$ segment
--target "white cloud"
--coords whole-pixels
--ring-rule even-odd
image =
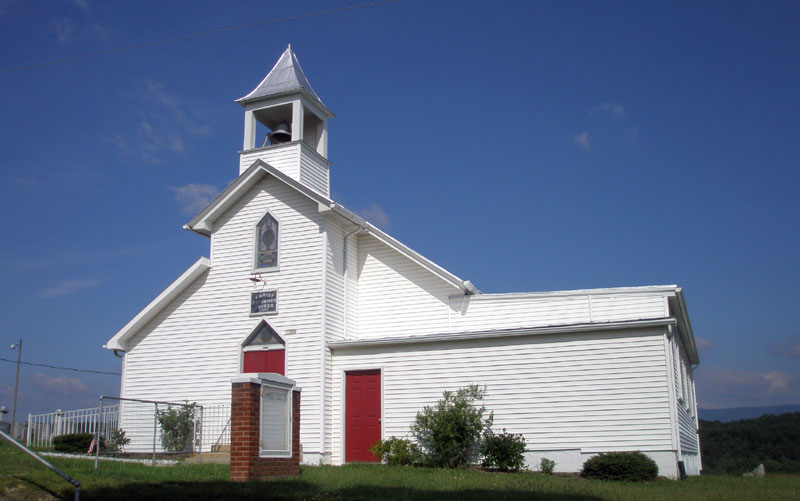
[[[369,208],[353,210],[355,213],[374,225],[386,230],[390,228],[391,222],[389,217],[383,209],[376,203],[372,203]]]
[[[784,342],[780,342],[776,343],[771,347],[771,351],[775,354],[781,356],[793,358],[800,358],[800,335],[796,335]]]
[[[123,155],[137,154],[147,162],[155,164],[165,163],[167,156],[180,156],[189,148],[192,139],[210,134],[211,128],[209,120],[197,106],[190,105],[178,95],[170,92],[161,83],[149,80],[144,82],[137,95],[141,102],[139,106],[140,114],[138,125],[129,138],[120,133],[115,134],[109,141],[116,146],[118,152]]]
[[[75,28],[72,22],[69,18],[61,18],[63,19],[52,20],[53,24],[56,31],[57,38],[57,42],[60,44],[66,43],[73,40],[75,37]]]
[[[587,115],[591,117],[593,116],[610,115],[620,117],[627,116],[628,114],[624,107],[620,104],[612,103],[608,102],[604,102],[591,110]]]
[[[40,373],[36,373],[30,379],[30,384],[35,388],[41,391],[45,391],[51,393],[64,394],[87,393],[91,390],[79,379],[64,376],[58,377],[53,377]]]
[[[582,131],[572,136],[572,143],[580,147],[585,151],[591,151],[591,140],[587,131]]]
[[[207,206],[219,192],[216,186],[204,184],[191,183],[186,185],[171,188],[175,193],[175,199],[181,206],[181,210],[185,213],[189,213],[193,214],[198,212]]]
[[[713,406],[726,407],[770,405],[777,405],[796,402],[800,401],[800,378],[795,374],[773,371],[763,373],[752,371],[710,367],[700,367],[697,371],[697,392],[703,407],[709,408]]]
[[[84,289],[94,287],[101,284],[102,280],[89,278],[91,279],[84,279],[63,281],[55,285],[39,291],[39,297],[58,297],[72,294]]]
[[[709,349],[713,346],[712,342],[702,337],[697,336],[699,337],[695,337],[695,340],[697,348],[701,350],[705,350]]]

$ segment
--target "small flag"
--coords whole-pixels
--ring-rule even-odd
[[[91,454],[97,445],[97,441],[96,437],[93,437],[88,449],[87,454]]]

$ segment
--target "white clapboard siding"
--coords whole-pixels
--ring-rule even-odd
[[[312,149],[304,143],[301,143],[300,168],[300,175],[299,179],[302,183],[318,192],[326,197],[330,196],[329,183],[329,167],[327,162]]]
[[[677,411],[679,431],[679,437],[681,445],[681,450],[683,454],[689,453],[694,454],[698,454],[698,438],[695,418],[686,407],[682,405],[678,405]]]
[[[347,247],[347,257],[346,278],[345,303],[346,313],[344,330],[346,338],[351,339],[357,337],[358,323],[358,240],[357,235],[353,234],[348,238]]]
[[[212,268],[193,283],[132,338],[127,352],[123,384],[126,397],[176,401],[190,400],[203,404],[230,403],[230,380],[240,371],[240,345],[263,317],[250,317],[250,294],[254,289],[249,279],[253,267],[254,227],[268,209],[279,221],[279,271],[262,273],[267,288],[278,288],[278,314],[264,317],[286,341],[287,377],[294,379],[303,390],[301,440],[306,451],[320,451],[320,418],[321,412],[320,385],[322,346],[322,299],[320,279],[323,273],[324,241],[320,228],[325,219],[318,213],[317,205],[284,184],[268,176],[244,196],[216,223],[212,239]]]
[[[240,154],[240,161],[239,174],[241,174],[246,170],[257,160],[262,160],[268,164],[280,170],[294,179],[300,180],[300,154],[301,148],[299,143],[293,143],[275,146],[269,146],[248,151]]]
[[[456,293],[458,289],[370,235],[358,234],[358,339],[364,339],[403,335],[417,335],[448,332],[448,295]]]
[[[659,318],[666,317],[664,296],[661,292],[614,294],[607,294],[591,292],[582,293],[576,291],[576,294],[554,294],[550,295],[542,293],[520,294],[487,294],[472,296],[454,297],[450,299],[449,324],[451,332],[479,331],[523,327],[530,327]]]
[[[336,348],[333,361],[332,462],[337,465],[343,461],[344,374],[347,370],[381,368],[383,377],[383,438],[409,436],[409,428],[418,410],[437,401],[445,390],[452,390],[474,383],[486,386],[489,394],[484,404],[495,414],[494,429],[524,434],[529,451],[555,449],[580,449],[587,453],[618,450],[664,451],[672,449],[667,369],[662,328],[619,331],[603,331],[510,338],[485,338],[454,342],[401,344],[377,347]]]
[[[344,267],[344,231],[341,226],[333,222],[327,222],[326,270],[326,317],[326,338],[331,341],[344,339],[344,299],[345,287],[343,271]]]

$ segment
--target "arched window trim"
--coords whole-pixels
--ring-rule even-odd
[[[261,273],[268,272],[275,272],[280,270],[281,254],[281,246],[282,242],[281,233],[282,223],[280,219],[276,214],[269,210],[266,210],[258,219],[253,226],[252,235],[253,250],[252,261],[252,271]],[[277,257],[275,266],[263,267],[258,267],[258,249],[259,245],[258,238],[258,230],[259,224],[268,216],[272,217],[277,222]]]

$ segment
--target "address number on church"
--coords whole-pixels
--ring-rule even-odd
[[[260,314],[277,313],[277,290],[272,290],[270,291],[263,291],[251,293],[251,314]]]

